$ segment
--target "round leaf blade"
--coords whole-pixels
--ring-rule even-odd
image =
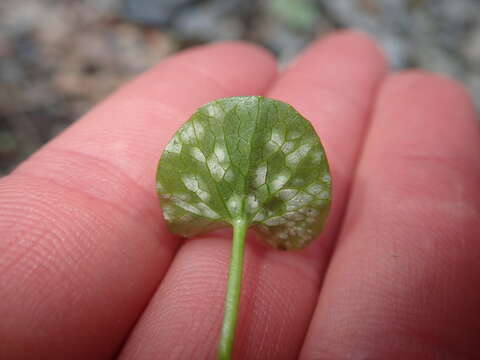
[[[232,224],[236,219],[245,219],[266,242],[279,249],[303,248],[319,234],[325,223],[331,203],[331,180],[328,164],[323,147],[311,124],[289,105],[279,101],[258,96],[246,96],[215,100],[198,109],[192,116],[177,132],[167,146],[159,162],[157,173],[157,190],[168,226],[172,232],[185,236],[197,235]]]

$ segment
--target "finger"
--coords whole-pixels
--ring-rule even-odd
[[[169,59],[120,91],[40,151],[10,176],[2,180],[0,187],[0,308],[0,358],[11,359],[107,359],[115,353],[162,277],[172,257],[177,242],[165,230],[155,193],[155,169],[161,150],[173,133],[197,107],[214,98],[261,93],[275,74],[275,64],[270,56],[253,46],[240,43],[225,43],[191,50]]]
[[[342,164],[332,162],[335,177],[345,177],[333,180],[340,191],[345,188],[352,170],[353,160],[357,151],[369,104],[385,70],[384,59],[372,42],[362,35],[342,33],[330,37],[315,44],[282,76],[268,95],[290,102],[313,121],[320,134],[325,141],[328,154],[339,151],[338,160]],[[223,313],[223,306],[231,242],[227,239],[208,237],[187,242],[180,250],[160,287],[140,320],[122,353],[121,359],[151,359],[157,356],[170,359],[207,359],[215,356]],[[320,269],[326,259],[322,249],[325,245],[299,252],[285,253],[261,246],[258,242],[247,241],[245,260],[246,259],[236,343],[234,349],[238,359],[291,359],[297,356],[315,302],[321,277]],[[324,244],[330,242],[342,205],[336,204],[328,236],[323,238]],[[349,132],[352,137],[340,144],[340,133],[349,126],[355,129]],[[335,202],[344,201],[345,197],[336,192]],[[343,99],[344,93],[348,93],[353,102]],[[336,71],[336,78],[331,73],[332,69]]]
[[[356,175],[346,218],[302,352],[302,359],[341,359],[350,357],[376,359],[456,359],[479,358],[480,292],[477,281],[480,274],[480,229],[477,224],[480,217],[480,138],[472,106],[464,90],[449,80],[416,72],[410,72],[391,77],[381,91],[375,110],[373,122]]]

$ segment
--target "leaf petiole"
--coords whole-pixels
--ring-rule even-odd
[[[218,360],[227,360],[231,359],[239,306],[243,268],[244,251],[245,241],[248,224],[246,220],[234,220],[233,225],[233,240],[231,258],[226,297],[225,302],[225,311],[218,353]]]

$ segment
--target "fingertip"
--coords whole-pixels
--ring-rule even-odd
[[[277,64],[274,55],[267,49],[257,44],[246,41],[223,41],[205,45],[208,51],[216,52],[229,55],[230,58],[234,59],[239,57],[244,58],[245,62],[254,63],[258,64],[262,67],[276,69]],[[197,47],[197,50],[205,50],[200,47]]]
[[[315,58],[315,53],[322,54],[328,51],[332,52],[338,60],[346,61],[368,68],[374,68],[379,69],[383,73],[387,71],[388,66],[385,54],[376,41],[368,34],[359,30],[341,30],[329,34],[316,40],[304,53],[309,54],[303,58]]]
[[[370,52],[374,53],[385,60],[385,55],[383,50],[375,38],[366,32],[359,29],[347,29],[345,30],[340,30],[332,33],[325,38],[324,41],[329,41],[341,43],[346,43],[354,48],[359,49],[366,50]]]
[[[435,112],[441,110],[443,112],[449,112],[451,121],[458,119],[470,119],[472,122],[476,117],[475,106],[472,96],[462,83],[446,75],[417,69],[403,71],[390,75],[386,80],[380,93],[380,97],[378,103],[382,103],[386,106],[392,109],[399,109],[394,105],[402,106],[407,113],[410,108],[423,109]]]
[[[303,358],[313,358],[326,354],[328,358],[343,358],[353,351],[375,358],[424,358],[437,353],[449,358],[478,357],[477,350],[473,328],[480,326],[478,319],[471,315],[480,295],[467,279],[479,271],[477,265],[479,236],[473,223],[478,222],[479,145],[478,126],[473,129],[471,99],[464,87],[456,81],[444,76],[420,70],[408,70],[389,76],[381,88],[367,137],[357,165],[346,216],[343,220],[339,239],[322,290],[321,297],[302,352]],[[452,321],[459,325],[452,330]],[[464,309],[459,312],[444,309]],[[346,327],[343,319],[350,319]]]
[[[448,101],[460,101],[465,105],[473,109],[473,99],[470,93],[462,83],[455,79],[445,74],[441,74],[419,69],[412,69],[399,72],[391,75],[384,85],[394,91],[401,91],[406,93],[406,95],[415,96],[434,93],[438,97]]]
[[[225,70],[226,73],[236,75],[230,79],[225,79],[234,82],[241,82],[245,79],[253,80],[254,79],[262,79],[266,85],[269,85],[277,75],[277,63],[273,54],[266,49],[258,45],[244,41],[229,41],[211,44],[205,51],[209,57],[214,56],[218,58],[218,71]],[[232,72],[231,69],[238,69],[238,71]],[[264,86],[263,92],[268,86]]]
[[[212,81],[228,92],[237,94],[239,89],[246,89],[257,88],[255,94],[263,92],[274,78],[277,73],[277,67],[275,58],[269,51],[257,45],[243,41],[226,41],[205,45],[195,46],[169,58],[166,65],[165,61],[157,65],[152,71],[146,73],[150,76],[154,75],[164,77],[166,68],[173,71],[183,68],[187,73],[194,67],[196,72],[200,72],[203,76]],[[254,94],[253,92],[244,90],[242,95]],[[258,86],[251,86],[255,84]]]

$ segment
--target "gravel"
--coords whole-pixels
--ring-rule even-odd
[[[0,4],[0,176],[7,173],[21,161],[125,81],[153,65],[171,53],[192,45],[221,40],[244,39],[262,44],[276,54],[281,64],[286,64],[314,38],[338,28],[349,27],[361,29],[376,37],[387,54],[394,69],[421,67],[455,77],[467,85],[480,107],[480,1],[474,0],[261,0],[2,0]]]

